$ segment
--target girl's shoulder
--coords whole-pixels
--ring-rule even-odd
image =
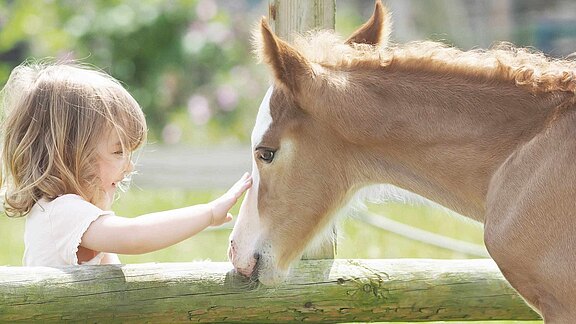
[[[89,203],[80,196],[76,194],[63,194],[65,195],[61,195],[52,200],[51,202],[64,203],[70,202],[81,203]]]
[[[76,194],[66,194],[58,196],[54,199],[50,200],[43,198],[36,203],[43,207],[56,207],[54,206],[63,207],[88,207],[92,206],[98,209],[98,207],[87,201],[80,196]]]
[[[52,200],[42,199],[35,204],[26,220],[24,239],[26,247],[24,261],[25,265],[67,265],[78,264],[76,253],[81,242],[81,238],[93,221],[104,215],[113,215],[112,211],[104,211],[77,195],[67,194],[58,197]]]
[[[87,201],[80,196],[75,194],[66,194],[57,197],[51,201],[44,198],[38,201],[32,209],[31,214],[41,213],[42,214],[46,213],[51,216],[66,215],[101,215],[107,213],[93,204]]]

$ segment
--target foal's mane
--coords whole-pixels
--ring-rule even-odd
[[[294,47],[309,61],[325,66],[341,69],[371,68],[386,67],[415,71],[424,71],[458,75],[471,78],[490,80],[501,80],[510,81],[535,93],[560,91],[576,94],[576,61],[548,58],[543,53],[528,49],[515,47],[508,43],[501,43],[488,50],[478,50],[463,51],[438,42],[428,41],[420,41],[403,44],[383,44],[378,47],[362,44],[356,44],[348,45],[335,33],[328,31],[319,31],[296,37]]]

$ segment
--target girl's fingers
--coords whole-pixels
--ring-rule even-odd
[[[233,192],[235,196],[239,196],[249,188],[252,184],[252,179],[249,173],[247,172],[246,172],[239,181],[238,181],[234,184],[230,190],[231,191]]]

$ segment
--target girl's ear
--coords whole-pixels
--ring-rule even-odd
[[[308,61],[295,49],[290,45],[276,36],[271,30],[266,18],[262,18],[260,28],[262,38],[260,46],[260,54],[264,61],[271,69],[278,84],[282,85],[294,94],[297,94],[304,81],[311,79],[314,75],[313,69]]]
[[[358,44],[381,45],[386,45],[388,42],[389,36],[391,32],[391,21],[389,13],[380,0],[376,0],[373,14],[369,20],[355,31],[347,40],[346,44],[358,43]]]

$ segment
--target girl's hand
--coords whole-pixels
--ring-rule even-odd
[[[252,179],[250,173],[245,173],[240,180],[235,183],[225,194],[213,201],[208,204],[210,206],[211,214],[211,226],[218,226],[223,224],[232,220],[232,215],[228,212],[235,204],[244,192],[251,187],[252,183]]]

